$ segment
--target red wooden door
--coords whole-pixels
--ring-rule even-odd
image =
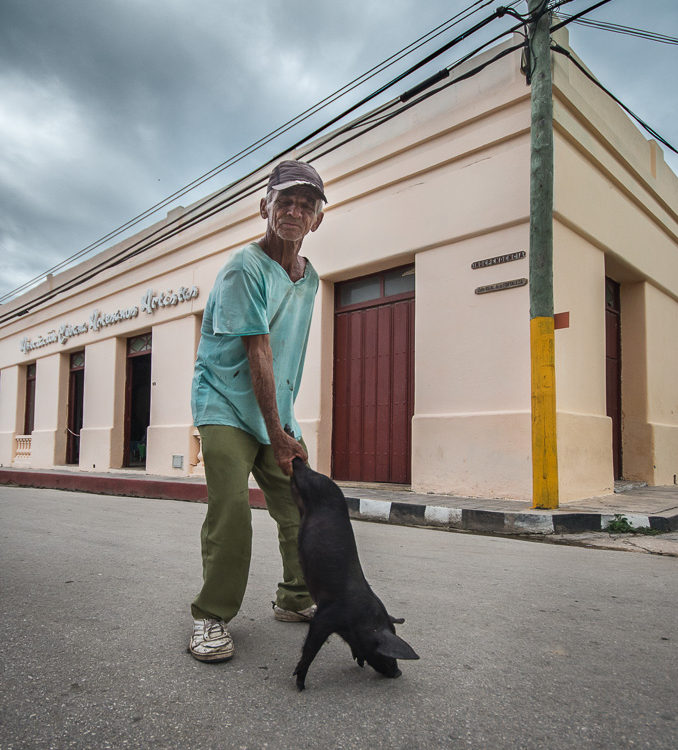
[[[614,479],[622,479],[622,438],[621,415],[621,346],[620,323],[620,285],[607,277],[606,282],[606,398],[607,414],[612,420],[613,446],[613,463]]]
[[[411,478],[411,421],[414,410],[414,304],[413,291],[391,295],[385,294],[382,282],[378,298],[350,305],[344,311],[339,304],[335,319],[335,349],[333,447],[333,476],[340,480],[403,483],[409,483]]]

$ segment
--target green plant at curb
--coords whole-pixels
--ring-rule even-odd
[[[647,527],[634,527],[623,514],[615,514],[614,520],[609,523],[605,530],[611,534],[622,534],[626,533],[633,534],[656,535],[661,533],[661,531]]]

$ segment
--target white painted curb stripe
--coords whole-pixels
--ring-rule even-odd
[[[460,527],[462,522],[462,509],[431,506],[425,506],[425,520],[435,524],[451,525],[456,527]]]
[[[367,517],[378,518],[388,520],[390,515],[391,503],[390,501],[385,501],[360,498],[360,513]]]
[[[554,533],[554,528],[553,517],[549,514],[515,514],[507,513],[505,516],[505,528],[519,532],[543,534],[550,534]]]
[[[542,535],[555,533],[554,516],[550,513],[523,513],[507,512],[502,514],[504,521],[504,531],[507,532]],[[463,509],[453,508],[425,505],[424,518],[427,523],[463,529]],[[360,515],[367,519],[376,519],[384,521],[389,521],[393,501],[378,500],[369,498],[358,498]],[[634,528],[650,527],[650,518],[646,515],[624,513],[625,517]],[[615,518],[613,514],[601,514],[601,530],[604,531]]]

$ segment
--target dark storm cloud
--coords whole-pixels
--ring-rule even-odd
[[[209,169],[320,98],[332,85],[341,85],[369,45],[352,32],[355,10],[345,5],[325,12],[323,24],[332,34],[316,35],[317,15],[305,2],[244,4],[239,2],[149,2],[113,0],[98,4],[78,0],[3,0],[0,27],[0,83],[4,113],[0,118],[0,133],[4,146],[0,175],[2,254],[0,262],[0,291],[10,289],[94,240]]]
[[[306,0],[260,0],[256,3],[228,0],[0,0],[0,295],[59,262],[207,171],[470,4],[470,0],[384,0],[311,3]],[[623,100],[630,99],[664,135],[675,137],[675,97],[659,79],[659,71],[675,68],[675,47],[664,49],[633,39],[633,47],[616,37],[582,29],[576,49],[594,72],[600,67],[608,83]],[[615,0],[596,17],[676,34],[675,0],[653,2],[654,19],[640,17],[635,0]],[[319,123],[307,123],[179,201],[186,205],[267,160]],[[345,106],[369,90],[370,85],[341,104]],[[456,53],[436,63],[437,68],[456,59]],[[319,117],[323,120],[339,110],[339,104]],[[578,1],[569,6],[578,10],[588,5]]]

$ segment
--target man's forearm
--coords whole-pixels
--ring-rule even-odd
[[[259,335],[243,338],[244,345],[247,353],[253,391],[263,416],[276,461],[285,474],[292,475],[292,461],[296,456],[307,462],[308,457],[303,447],[297,440],[285,433],[281,424],[277,405],[275,380],[273,368],[273,357],[268,335]]]
[[[276,389],[273,369],[272,352],[269,344],[263,345],[259,344],[248,347],[248,355],[253,391],[262,413],[271,443],[275,442],[283,428],[280,422],[276,396]]]

